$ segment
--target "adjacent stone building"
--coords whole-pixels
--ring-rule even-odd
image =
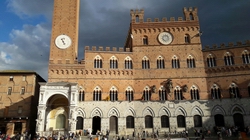
[[[211,47],[202,46],[200,38],[201,35],[197,8],[183,8],[184,17],[172,17],[168,18],[144,19],[144,10],[130,10],[131,21],[124,48],[85,46],[84,60],[78,60],[79,0],[54,0],[54,8],[49,63],[48,82],[41,83],[37,119],[37,133],[48,134],[55,132],[61,133],[90,131],[94,134],[99,130],[104,133],[108,130],[111,134],[129,135],[141,133],[145,131],[150,133],[157,132],[161,134],[198,128],[211,129],[215,126],[237,126],[241,129],[249,125],[249,118],[250,72],[250,53],[250,41],[225,44]]]
[[[12,136],[17,133],[21,134],[28,133],[26,134],[35,133],[38,101],[39,89],[40,88],[38,82],[45,82],[45,80],[39,76],[36,72],[32,71],[20,70],[6,70],[4,71],[0,71],[0,128],[1,134],[6,134]]]

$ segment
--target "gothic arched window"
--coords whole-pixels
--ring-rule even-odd
[[[162,56],[159,56],[157,59],[157,69],[164,69],[165,67],[165,65],[164,60]]]
[[[144,101],[150,101],[151,99],[151,91],[149,87],[145,87],[147,88],[144,88],[143,93],[143,97]]]
[[[193,85],[191,89],[190,88],[191,100],[199,100],[200,99],[199,95],[199,91],[196,86]]]
[[[142,69],[150,69],[150,64],[149,60],[145,55],[142,60]]]
[[[227,52],[224,56],[224,61],[226,66],[234,65],[234,59],[231,53]]]
[[[166,89],[162,86],[159,90],[159,97],[160,101],[166,101],[167,99],[167,94]]]
[[[180,68],[180,63],[178,57],[174,55],[172,58],[172,68]]]
[[[118,61],[116,57],[114,56],[113,55],[110,59],[110,68],[113,69],[117,69],[118,67]]]
[[[242,53],[242,58],[243,64],[249,64],[250,62],[250,53],[246,50],[245,49]]]
[[[95,57],[94,62],[94,68],[102,68],[102,59],[99,55]]]
[[[238,86],[234,83],[232,83],[229,88],[229,93],[231,98],[241,98],[241,95],[240,95]]]
[[[210,67],[215,67],[216,65],[216,61],[215,57],[211,54],[210,53],[207,57],[207,66]]]
[[[127,87],[125,92],[126,96],[125,94],[126,98],[126,101],[133,101],[134,100],[133,89],[131,87]]]
[[[193,56],[189,55],[187,59],[187,67],[190,68],[195,68],[196,67],[195,62],[195,58],[194,60]]]
[[[117,89],[113,86],[110,90],[110,96],[109,94],[110,98],[109,96],[110,100],[111,101],[117,101],[118,99],[118,93]]]
[[[177,86],[174,91],[174,94],[175,100],[183,100],[183,96],[182,89],[178,86]]]
[[[125,66],[125,69],[133,69],[133,65],[132,60],[128,55],[125,59],[125,64],[124,62]]]
[[[211,88],[211,98],[214,99],[221,99],[222,97],[220,89],[215,83]]]
[[[102,96],[101,98],[102,93],[101,89],[98,87],[96,87],[93,92],[93,101],[101,101],[101,100]]]

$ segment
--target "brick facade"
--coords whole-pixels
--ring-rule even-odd
[[[64,131],[81,131],[84,129],[89,129],[95,131],[100,130],[104,132],[109,129],[112,133],[127,134],[131,135],[133,132],[140,133],[143,131],[154,132],[158,131],[162,134],[165,132],[181,131],[187,129],[205,127],[210,130],[214,126],[231,126],[236,125],[243,127],[249,125],[247,102],[249,95],[249,41],[242,43],[224,45],[209,47],[202,47],[200,38],[201,34],[199,25],[198,12],[197,8],[183,8],[184,18],[180,17],[176,19],[174,17],[158,19],[144,19],[144,10],[130,10],[131,22],[124,48],[87,46],[86,45],[83,60],[77,60],[77,54],[79,4],[78,0],[71,3],[76,9],[66,13],[69,0],[58,5],[57,0],[55,0],[55,4],[51,42],[48,83],[41,84],[40,98],[38,109],[41,113],[41,119],[37,120],[37,132]],[[72,45],[65,49],[60,49],[54,42],[56,35],[65,34],[72,38]],[[169,43],[162,42],[159,36],[163,31],[170,35]],[[63,116],[66,118],[64,127],[58,125],[57,120]],[[134,123],[131,127],[127,122],[132,115]],[[162,123],[164,116],[169,124],[166,125]],[[62,26],[68,26],[68,30],[62,28]],[[217,119],[222,117],[223,119],[220,123]],[[237,121],[240,117],[242,121]],[[53,106],[55,103],[60,105]],[[45,107],[49,105],[54,107]]]

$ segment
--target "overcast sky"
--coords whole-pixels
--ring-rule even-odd
[[[183,7],[197,7],[201,30],[203,33],[201,37],[202,41],[202,46],[232,42],[243,41],[250,39],[250,2],[247,0],[234,1],[236,0],[150,0],[81,0],[80,20],[79,51],[79,58],[82,59],[83,55],[84,46],[98,46],[123,47],[124,45],[130,21],[130,9],[144,9],[144,19],[150,18],[152,19],[157,18],[161,19],[164,17],[170,18],[171,17],[183,17]],[[8,70],[12,69],[23,70],[34,70],[46,80],[47,80],[48,65],[52,15],[53,11],[53,0],[0,0],[0,70]]]

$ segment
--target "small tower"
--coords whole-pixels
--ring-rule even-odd
[[[190,7],[188,9],[185,7],[184,6],[183,11],[185,17],[183,18],[187,21],[193,21],[191,20],[196,21],[198,21],[198,15],[197,14],[198,10],[195,6],[194,8]]]
[[[133,10],[130,11],[131,19],[131,23],[136,23],[137,22],[142,23],[144,20],[144,10],[142,9],[140,10],[136,9],[135,11]]]

